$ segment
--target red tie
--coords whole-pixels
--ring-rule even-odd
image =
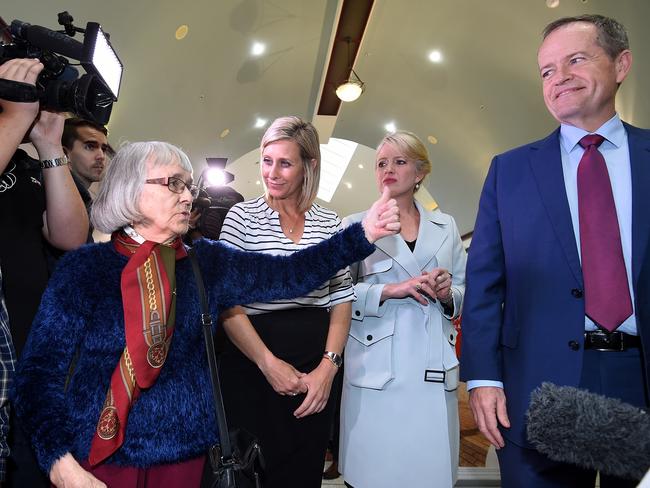
[[[632,306],[622,249],[617,216],[611,185],[604,157],[598,149],[604,138],[596,133],[582,138],[579,143],[585,150],[578,167],[577,179],[581,256],[585,293],[585,307],[586,315],[602,328],[613,331],[628,317],[632,314]]]

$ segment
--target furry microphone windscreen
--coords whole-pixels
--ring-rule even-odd
[[[650,416],[643,410],[621,401],[572,387],[543,383],[540,387],[533,391],[527,417],[527,432],[529,441],[541,452],[553,460],[577,465],[584,468],[597,470],[616,477],[640,480],[644,475],[650,466]]]

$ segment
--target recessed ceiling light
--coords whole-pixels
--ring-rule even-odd
[[[262,184],[261,183],[260,180],[256,180],[255,184],[258,185]]]
[[[230,129],[226,128],[220,134],[220,138],[222,138],[222,139],[229,135],[230,131]]]
[[[439,50],[435,50],[430,52],[428,57],[431,62],[436,63],[440,63],[442,60],[442,54]]]
[[[364,169],[364,168],[363,164],[358,164],[358,168],[360,169]]]
[[[265,51],[267,46],[263,43],[259,42],[253,42],[251,49],[251,54],[254,56],[258,56],[262,55]]]
[[[262,118],[257,117],[254,126],[256,128],[261,128],[265,126],[267,122],[267,120]]]
[[[396,126],[394,122],[390,122],[386,124],[385,124],[384,128],[387,132],[391,132],[391,133],[396,131]]]
[[[427,138],[428,141],[432,144],[437,144],[438,142],[437,138],[432,135],[429,135]]]
[[[184,24],[178,27],[175,32],[175,37],[178,41],[183,39],[187,36],[189,29],[188,25]]]
[[[548,8],[555,8],[559,6],[560,2],[560,0],[546,0],[546,4]]]
[[[349,182],[345,182],[345,186],[349,189],[352,189],[352,184]]]

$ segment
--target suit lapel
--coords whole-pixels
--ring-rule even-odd
[[[392,258],[398,264],[405,269],[407,273],[413,277],[421,275],[412,253],[403,239],[400,235],[394,235],[392,236],[385,237],[375,242],[376,246]]]
[[[638,282],[641,266],[650,238],[650,220],[648,216],[650,205],[650,138],[646,132],[624,123],[628,136],[628,141],[630,156],[632,187],[632,269],[634,286]]]
[[[578,283],[582,287],[583,279],[567,197],[563,174],[559,142],[559,128],[546,138],[531,146],[531,154],[530,165],[543,203],[549,215],[551,224],[563,250],[568,264]]]
[[[416,201],[416,206],[420,214],[420,221],[416,246],[414,253],[410,250],[402,237],[398,235],[386,237],[379,240],[375,243],[378,248],[393,258],[395,262],[405,269],[408,274],[413,277],[419,276],[435,256],[447,237],[446,233],[441,226],[445,224],[445,221],[437,217],[435,213],[425,210],[420,203]]]
[[[434,212],[430,212],[424,209],[419,202],[416,201],[416,205],[420,214],[420,221],[417,244],[415,248],[414,257],[417,263],[419,270],[425,269],[432,259],[433,259],[447,237],[447,234],[441,226],[445,224],[445,221],[439,218]]]

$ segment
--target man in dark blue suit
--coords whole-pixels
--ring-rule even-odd
[[[467,286],[463,316],[463,347],[460,371],[470,390],[470,405],[480,431],[497,447],[503,487],[527,487],[594,486],[595,472],[552,461],[535,451],[525,437],[525,415],[532,390],[545,381],[584,388],[640,406],[648,406],[649,360],[644,360],[643,351],[650,352],[650,251],[650,132],[622,122],[615,111],[615,96],[633,61],[624,27],[612,19],[594,14],[557,20],[546,27],[538,58],[546,107],[562,126],[546,138],[494,157],[483,188],[467,266]],[[601,487],[636,486],[636,482],[601,476]]]

